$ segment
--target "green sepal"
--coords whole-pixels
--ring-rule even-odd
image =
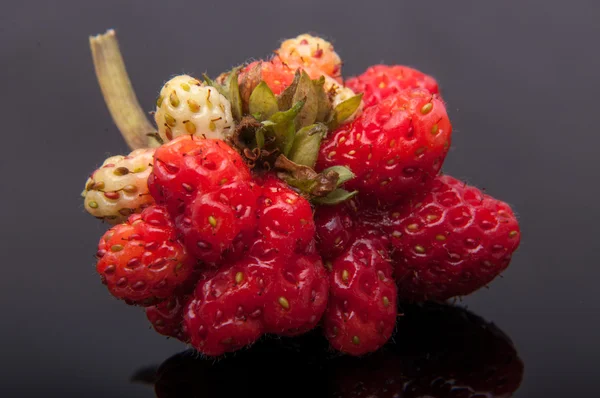
[[[296,102],[293,107],[286,111],[278,112],[272,115],[269,121],[272,122],[271,127],[275,134],[276,144],[283,154],[287,156],[293,144],[296,130],[295,119],[304,106],[304,101]]]
[[[298,164],[314,168],[318,155],[321,141],[327,133],[327,127],[321,123],[316,123],[302,128],[296,133],[288,158]]]
[[[334,171],[338,174],[339,178],[337,184],[338,188],[339,187],[346,182],[356,177],[356,175],[348,168],[344,166],[338,166],[333,166],[323,170],[323,174],[330,171]]]
[[[232,115],[235,120],[241,120],[243,114],[242,107],[242,103],[239,86],[238,79],[239,73],[242,67],[238,66],[231,71],[227,77],[225,84],[225,90],[227,94],[224,96],[230,101],[231,107]]]
[[[292,82],[277,98],[278,102],[279,110],[286,110],[292,107],[293,102],[293,98],[300,80],[301,76],[300,70],[296,70],[294,78]]]
[[[304,101],[305,103],[302,109],[299,113],[296,119],[298,128],[300,128],[313,124],[316,119],[318,111],[318,102],[314,90],[314,86],[312,81],[306,72],[302,71],[294,94],[292,98],[292,103],[296,103],[299,101]]]
[[[208,85],[214,87],[218,89],[220,85],[218,84],[213,80],[205,73],[202,74],[203,78],[203,79],[207,86]]]
[[[325,197],[338,187],[339,176],[336,171],[331,170],[326,172],[318,173],[311,168],[305,165],[297,164],[283,155],[279,155],[275,162],[275,168],[281,171],[280,178],[284,179],[289,184],[299,189],[310,196],[321,197]]]
[[[240,66],[234,68],[229,72],[223,74],[224,78],[223,84],[219,84],[219,82],[210,78],[205,72],[203,75],[203,81],[209,86],[213,87],[230,102],[232,114],[235,120],[239,121],[242,117],[242,105],[238,80],[239,73],[242,67]]]
[[[224,85],[220,84],[216,81],[211,79],[208,75],[204,74],[203,75],[203,79],[206,85],[216,88],[218,92],[229,100],[229,94],[227,89]]]
[[[355,196],[359,191],[354,191],[350,192],[339,188],[329,193],[327,196],[321,197],[315,197],[311,199],[315,203],[323,205],[335,205],[343,202]]]
[[[314,94],[317,101],[317,109],[316,122],[326,122],[333,109],[331,102],[324,87],[325,77],[321,76],[320,78],[312,81],[313,84]]]
[[[241,100],[242,106],[242,111],[245,113],[249,113],[249,99],[254,90],[259,84],[262,80],[262,64],[263,63],[259,62],[252,68],[244,73],[239,86],[239,92]]]
[[[340,103],[335,107],[328,123],[328,127],[332,130],[340,125],[350,117],[354,114],[359,107],[361,103],[363,94],[361,93]]]
[[[258,149],[262,149],[264,147],[265,141],[265,137],[264,133],[265,127],[260,127],[262,128],[257,129],[255,133],[255,138],[257,146]]]
[[[261,121],[270,118],[271,116],[279,111],[276,97],[268,86],[264,81],[261,81],[252,92],[249,99],[249,111],[257,120]]]
[[[310,193],[313,189],[316,186],[317,182],[313,180],[302,179],[298,179],[289,177],[285,179],[286,183],[291,186],[296,188],[303,192],[308,193]]]

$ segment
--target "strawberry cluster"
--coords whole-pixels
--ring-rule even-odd
[[[320,325],[333,348],[355,356],[374,351],[387,342],[396,326],[397,301],[440,301],[470,293],[488,284],[507,267],[520,239],[519,225],[509,206],[449,176],[439,174],[451,142],[452,127],[435,79],[409,67],[378,65],[342,83],[340,59],[329,42],[307,34],[285,41],[274,57],[240,66],[213,79],[205,76],[203,81],[184,74],[166,82],[156,103],[157,148],[133,152],[127,157],[110,157],[89,179],[84,190],[85,208],[96,217],[116,223],[99,241],[96,270],[112,295],[130,304],[142,306],[156,331],[188,343],[205,355],[216,356],[250,345],[266,333],[294,337]]]

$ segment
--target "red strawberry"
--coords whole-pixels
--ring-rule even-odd
[[[394,329],[397,313],[396,302],[397,290],[392,275],[392,267],[389,261],[389,254],[385,240],[376,232],[365,230],[357,232],[357,238],[344,253],[333,262],[333,268],[330,274],[330,296],[329,305],[324,317],[325,333],[331,344],[337,350],[354,355],[360,355],[377,350],[389,339]]]
[[[318,250],[324,260],[329,260],[338,257],[354,239],[355,215],[346,202],[335,206],[319,206],[315,211],[314,221],[316,226],[316,231]]]
[[[273,249],[281,253],[302,252],[314,238],[315,228],[311,206],[307,200],[291,189],[284,182],[272,175],[268,175],[264,180],[262,196],[259,200],[258,215],[259,219],[258,226],[259,233],[264,243],[268,249]]]
[[[150,206],[140,214],[132,215],[127,222],[113,227],[99,241],[97,256],[99,260],[96,267],[97,271],[113,296],[132,304],[151,305],[172,295],[177,287],[184,284],[192,277],[195,263],[194,259],[188,255],[185,249],[176,239],[174,227],[165,208],[158,206]]]
[[[265,289],[264,320],[266,332],[291,336],[306,332],[314,328],[320,320],[322,315],[326,308],[328,296],[328,277],[319,255],[292,255],[287,257],[278,256],[273,263],[274,277],[272,284]]]
[[[389,203],[396,202],[408,193],[424,189],[439,171],[449,148],[452,128],[443,102],[437,96],[423,89],[414,89],[395,94],[378,104],[367,109],[352,123],[341,127],[328,136],[321,147],[317,165],[318,171],[337,164],[347,166],[356,174],[356,178],[346,183],[347,188],[360,190],[362,197],[372,202]]]
[[[154,157],[154,167],[148,181],[149,190],[157,203],[166,204],[172,215],[177,215],[182,213],[185,206],[195,198],[198,192],[209,192],[216,191],[219,187],[233,182],[250,180],[250,172],[238,153],[223,141],[214,139],[204,139],[193,136],[181,136],[157,148]]]
[[[438,94],[439,90],[438,85],[435,79],[415,69],[406,66],[398,65],[375,65],[370,67],[362,74],[356,77],[351,78],[346,81],[346,86],[358,93],[364,93],[363,98],[366,107],[372,106],[393,95],[406,89],[420,88],[425,89],[432,94]]]
[[[183,342],[187,342],[189,338],[182,327],[183,317],[183,312],[185,305],[189,299],[189,295],[175,295],[153,306],[147,307],[145,308],[146,315],[153,327],[158,333],[166,336],[173,337]]]
[[[305,331],[315,326],[325,309],[327,300],[327,276],[318,256],[305,256],[295,255],[283,257],[271,254],[265,261],[254,257],[247,257],[228,267],[215,271],[209,271],[199,283],[185,313],[184,322],[192,344],[199,351],[211,357],[234,351],[255,341],[265,332],[287,335],[291,335]]]
[[[241,85],[247,75],[260,64],[260,80],[263,80],[275,95],[281,94],[292,82],[294,78],[295,70],[283,62],[278,58],[273,58],[275,59],[264,61],[254,61],[245,67],[240,74],[239,79]]]
[[[399,288],[400,297],[413,300],[444,300],[451,297],[466,295],[484,286],[506,269],[520,241],[520,229],[513,212],[507,204],[484,194],[479,190],[449,176],[439,176],[434,182],[431,190],[423,197],[417,197],[389,211],[390,224],[387,228],[394,248],[395,274]]]
[[[215,356],[234,351],[255,341],[264,331],[262,320],[263,294],[264,286],[272,280],[272,269],[254,257],[247,257],[237,263],[217,271],[206,272],[203,278],[199,281],[192,299],[188,304],[184,314],[184,322],[185,328],[189,335],[191,344],[199,351],[207,355]]]
[[[183,216],[178,219],[178,226],[183,235],[184,242],[194,256],[205,263],[219,263],[225,253],[235,251],[237,255],[243,252],[255,239],[257,224],[257,202],[261,189],[255,183],[244,181],[239,181],[219,187],[214,191],[198,191],[197,195],[186,208]]]

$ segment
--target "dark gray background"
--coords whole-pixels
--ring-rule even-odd
[[[441,84],[454,127],[453,148],[445,165],[445,171],[479,186],[512,204],[521,218],[523,243],[508,271],[487,289],[463,300],[473,311],[496,324],[512,337],[525,364],[525,380],[517,397],[571,397],[594,392],[600,363],[598,282],[600,275],[599,247],[598,114],[600,15],[598,1],[505,1],[328,1],[318,0],[202,1],[43,0],[3,2],[0,14],[0,55],[1,169],[0,294],[1,396],[151,397],[148,388],[127,383],[128,376],[139,366],[159,362],[184,347],[151,332],[141,311],[111,299],[95,274],[93,252],[104,227],[84,213],[79,195],[88,173],[107,156],[127,151],[112,122],[96,85],[87,36],[115,28],[140,101],[149,111],[162,82],[172,75],[184,72],[198,75],[206,71],[213,76],[246,59],[267,55],[282,39],[310,30],[332,39],[345,62],[344,75],[353,75],[378,62],[409,64],[435,76]]]

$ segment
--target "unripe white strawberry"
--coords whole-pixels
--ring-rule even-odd
[[[133,213],[138,213],[154,201],[148,190],[147,180],[152,170],[153,158],[155,149],[136,149],[127,156],[115,156],[107,158],[100,168],[95,171],[87,181],[83,193],[85,209],[91,214],[112,224],[123,222]]]
[[[307,34],[302,34],[295,38],[286,40],[281,45],[276,53],[283,62],[293,67],[302,67],[314,79],[323,75],[330,76],[338,80],[341,76],[341,69],[342,63],[339,55],[335,52],[332,44],[324,39]]]
[[[334,108],[339,104],[355,96],[356,94],[353,90],[349,88],[344,86],[333,78],[325,76],[325,81],[324,86],[325,91],[330,97]],[[344,123],[348,123],[355,119],[362,111],[365,103],[361,101],[360,105],[357,109],[349,118],[344,121]]]
[[[213,87],[204,84],[189,75],[181,75],[173,78],[164,85],[157,100],[157,107],[155,115],[155,119],[160,137],[166,142],[182,135],[192,135],[209,138],[224,139],[233,131],[234,125],[230,102]]]

